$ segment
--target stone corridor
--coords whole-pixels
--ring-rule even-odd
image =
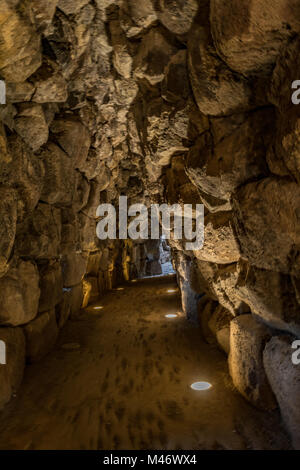
[[[123,290],[115,289],[88,307],[77,321],[70,321],[61,332],[55,349],[41,362],[27,367],[24,380],[18,392],[0,416],[0,449],[212,449],[290,449],[290,441],[281,426],[278,412],[263,412],[256,410],[235,391],[229,376],[225,355],[213,346],[206,344],[201,337],[199,328],[185,320],[181,307],[179,292],[173,275],[142,280],[122,285]],[[212,386],[210,390],[198,392],[191,389],[189,385],[198,380],[208,381]],[[179,314],[175,319],[165,318],[169,314]]]

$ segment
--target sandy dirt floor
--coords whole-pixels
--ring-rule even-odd
[[[85,311],[79,321],[69,321],[61,333],[55,349],[41,362],[27,367],[24,381],[16,396],[0,415],[0,449],[6,449],[235,449],[289,449],[289,442],[281,426],[278,414],[260,412],[247,403],[233,388],[227,369],[227,361],[224,354],[201,340],[199,328],[187,322],[180,309],[180,300],[174,276],[163,278],[152,278],[126,284],[123,290],[114,290]],[[206,391],[198,392],[191,389],[190,385],[199,379],[212,383],[212,388]],[[167,319],[165,314],[179,313],[177,319]]]

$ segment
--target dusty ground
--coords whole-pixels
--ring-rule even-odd
[[[89,306],[81,320],[68,323],[61,333],[56,349],[40,363],[28,367],[23,385],[16,396],[0,416],[0,449],[259,449],[284,449],[289,446],[287,438],[281,428],[277,414],[258,412],[233,390],[227,371],[226,358],[222,353],[201,341],[199,329],[186,321],[181,312],[178,292],[169,294],[167,290],[176,288],[173,277],[148,279],[125,285],[123,290],[113,290],[94,306],[105,306],[101,311]],[[193,391],[189,385],[196,380],[206,380],[212,384],[212,388],[204,392]],[[179,317],[173,320],[165,318],[165,314],[179,312]]]

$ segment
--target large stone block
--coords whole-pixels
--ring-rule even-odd
[[[15,239],[17,219],[17,198],[16,194],[14,190],[10,188],[1,186],[0,189],[0,277],[4,275],[8,269],[8,264],[14,243]]]
[[[215,273],[213,278],[211,281],[215,294],[221,304],[234,315],[237,315],[243,313],[250,312],[250,309],[244,301],[240,298],[239,293],[236,288],[239,276],[240,268],[239,264],[234,263],[229,265],[223,265],[215,266]]]
[[[81,169],[83,167],[87,157],[91,142],[89,131],[78,119],[72,118],[62,118],[53,121],[50,128],[52,133],[54,133],[57,140],[62,149],[73,159],[75,168]]]
[[[35,92],[32,98],[32,101],[42,104],[45,103],[62,103],[66,101],[68,97],[67,83],[60,70],[56,63],[52,61],[44,56],[44,60],[42,66],[39,68],[31,79],[34,84],[35,88]]]
[[[0,35],[0,74],[6,80],[12,82],[24,82],[30,75],[34,73],[41,63],[40,35],[36,33],[32,25],[25,15],[21,15],[14,6],[10,0],[4,0],[1,2],[0,25],[1,32]]]
[[[34,211],[19,227],[16,239],[16,252],[21,256],[30,256],[36,259],[44,259],[55,258],[60,255],[61,229],[61,210],[47,204],[39,203]]]
[[[128,44],[126,36],[123,31],[118,20],[112,20],[109,24],[112,45],[113,47],[113,63],[114,67],[120,76],[126,79],[130,78],[132,73],[132,69],[133,59],[131,54],[130,45]]]
[[[218,116],[222,116],[249,109],[255,106],[251,96],[253,93],[249,82],[242,77],[235,73],[218,57],[211,37],[207,25],[208,10],[205,8],[201,17],[197,17],[189,33],[188,46],[188,60],[191,83],[196,102],[201,112],[207,115]]]
[[[237,389],[246,399],[259,408],[270,410],[276,408],[276,401],[268,381],[263,364],[263,351],[266,343],[271,337],[270,332],[265,326],[257,322],[252,315],[241,315],[230,322],[230,343],[229,366],[230,374],[234,384]]]
[[[13,155],[13,159],[6,168],[7,176],[9,182],[11,186],[15,187],[18,195],[18,222],[28,216],[34,209],[37,205],[40,197],[44,181],[44,166],[42,160],[36,156],[27,144],[17,135],[14,134],[8,137],[8,146],[10,154]]]
[[[84,7],[88,2],[89,4],[89,0],[58,0],[58,8],[62,10],[66,15],[72,15],[80,11],[80,9]]]
[[[15,128],[16,132],[20,135],[26,144],[34,151],[36,151],[43,145],[47,142],[49,134],[48,125],[47,125],[43,109],[40,105],[28,104],[23,104],[19,106],[19,110],[18,114],[15,119]]]
[[[239,266],[239,272],[238,279],[235,286],[237,296],[251,308],[252,313],[256,314],[266,323],[270,326],[279,330],[288,331],[300,336],[300,307],[297,298],[297,293],[290,276],[285,275],[281,273],[259,269],[241,262]]]
[[[292,354],[294,351],[291,346],[295,338],[287,336],[273,337],[266,345],[263,356],[264,360],[264,365],[269,382],[278,402],[282,417],[286,427],[291,436],[294,447],[298,450],[300,449],[300,378],[299,365],[292,364]]]
[[[286,48],[283,48],[273,73],[269,94],[270,101],[277,107],[277,127],[276,131],[274,151],[270,151],[268,158],[268,163],[272,172],[281,176],[289,175],[291,173],[300,183],[300,127],[299,106],[294,105],[292,98],[293,89],[291,89],[291,85],[295,80],[295,76],[300,77],[300,59],[299,54],[300,40],[298,35],[293,40],[289,42]]]
[[[50,204],[61,206],[69,206],[72,204],[74,196],[76,180],[76,174],[74,168],[74,164],[71,158],[56,145],[52,143],[48,143],[46,147],[43,150],[41,155],[45,166],[45,175],[43,188],[41,196],[41,200]]]
[[[7,274],[0,281],[0,324],[16,326],[24,324],[34,319],[38,311],[38,304],[40,295],[38,270],[36,266],[33,262],[28,261],[16,260],[12,265]]]
[[[39,265],[40,283],[40,290],[41,292],[39,302],[39,312],[43,312],[48,311],[55,307],[62,300],[63,292],[63,283],[61,266],[58,261],[54,261],[46,264]]]
[[[146,79],[152,86],[162,82],[164,78],[164,70],[170,59],[177,51],[164,32],[162,28],[153,28],[143,36],[139,49],[134,58],[133,65],[135,77],[139,79]]]
[[[150,158],[152,163],[157,166],[168,166],[173,155],[187,151],[186,140],[188,136],[189,118],[189,111],[188,106],[180,109],[177,109],[166,103],[160,98],[151,101],[147,108],[147,131],[145,145],[148,146]]]
[[[157,21],[157,15],[151,0],[145,0],[142,2],[139,0],[124,0],[120,6],[120,23],[123,30],[129,38],[139,35],[142,31],[146,29],[150,26]]]
[[[175,34],[181,35],[187,33],[191,27],[194,18],[198,10],[198,4],[197,0],[177,0],[173,1],[159,0],[154,0],[154,4],[157,15],[160,22],[168,29]]]
[[[204,237],[204,245],[201,249],[194,252],[195,257],[200,260],[220,264],[229,264],[238,261],[240,257],[240,250],[233,228],[234,225],[231,212],[218,212],[218,213],[205,216]]]
[[[16,393],[18,388],[21,383],[23,376],[25,364],[25,340],[23,332],[21,328],[16,328],[0,327],[0,340],[5,343],[6,364],[0,363],[0,409],[11,399],[12,394]]]
[[[40,315],[35,319],[24,327],[24,332],[26,340],[26,355],[28,362],[32,363],[40,360],[52,349],[57,339],[58,333],[58,329],[56,321],[55,310],[53,309]]]
[[[298,0],[278,0],[270,5],[263,0],[253,0],[249,2],[245,0],[236,0],[229,2],[225,0],[212,0],[210,14],[211,25],[215,44],[220,55],[230,68],[243,74],[260,73],[266,73],[270,71],[283,44],[289,40],[294,34],[300,30],[300,6]]]
[[[228,355],[230,351],[230,323],[233,319],[233,315],[230,312],[220,305],[214,310],[214,311],[208,321],[208,326],[210,330],[214,336],[220,348]]]
[[[299,213],[300,203],[300,188],[296,183],[284,178],[269,177],[260,181],[250,183],[238,190],[234,196],[234,215],[236,230],[244,257],[248,258],[250,263],[260,268],[292,275],[299,278],[300,268],[300,259],[299,255],[300,239]]]
[[[86,272],[88,259],[87,254],[83,253],[69,253],[71,254],[63,255],[61,263],[62,269],[63,283],[64,287],[71,287],[79,284],[82,280]]]
[[[213,127],[216,134],[222,134],[215,143],[211,133],[203,134],[197,139],[196,143],[190,150],[187,159],[187,173],[193,183],[205,193],[222,200],[229,201],[233,192],[245,182],[268,174],[265,156],[270,139],[273,119],[273,111],[270,107],[247,115],[241,115],[239,119],[231,119],[229,125],[226,119],[214,120]]]

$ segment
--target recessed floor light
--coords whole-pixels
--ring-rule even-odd
[[[210,383],[206,382],[196,382],[191,385],[191,387],[192,389],[198,391],[202,391],[210,389],[213,386]]]
[[[179,316],[176,314],[168,314],[164,316],[167,318],[176,318]]]

